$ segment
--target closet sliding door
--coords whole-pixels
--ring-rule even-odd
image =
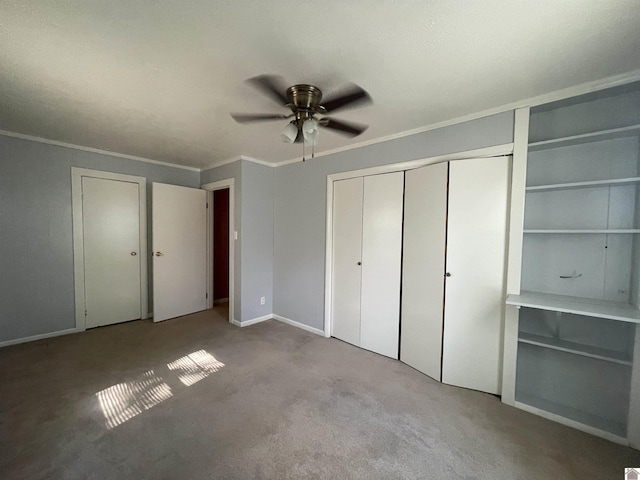
[[[441,380],[441,363],[443,324],[445,256],[446,238],[448,163],[441,163],[407,171],[405,175],[404,234],[402,285],[402,322],[400,360],[405,363],[439,381]]]
[[[352,344],[392,358],[398,359],[401,261],[402,249],[402,221],[404,178],[403,172],[393,173],[341,180],[334,183],[333,214],[332,323],[331,335]]]
[[[361,268],[362,250],[363,191],[364,185],[363,177],[334,181],[333,230],[332,318],[332,336],[360,347]]]
[[[505,289],[505,274],[509,172],[509,156],[450,162],[445,303],[442,382],[495,394],[500,393],[503,317]]]
[[[399,341],[400,293],[402,246],[403,193],[404,187],[404,172],[396,172],[387,174],[368,176],[364,178],[364,194],[362,252],[361,329],[361,347],[392,358],[398,358]]]

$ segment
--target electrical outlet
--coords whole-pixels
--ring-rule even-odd
[[[266,301],[266,299],[264,296],[260,298],[260,305],[265,305]]]

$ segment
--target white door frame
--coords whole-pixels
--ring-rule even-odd
[[[235,178],[230,178],[223,180],[201,185],[201,189],[208,190],[208,201],[211,207],[207,213],[207,289],[208,295],[207,308],[213,308],[213,283],[212,279],[213,271],[213,237],[212,233],[213,223],[213,191],[225,189],[229,188],[229,296],[229,322],[233,322],[234,316],[234,308],[235,292],[234,288],[235,254],[235,199],[234,190]]]
[[[143,319],[148,318],[147,242],[146,177],[141,177],[75,167],[71,167],[71,179],[73,226],[74,276],[75,300],[75,315],[76,331],[86,330],[85,317],[86,306],[85,299],[84,237],[83,232],[83,215],[82,178],[86,177],[135,183],[139,184],[140,244],[140,312]]]
[[[456,160],[509,155],[513,154],[513,143],[454,153],[394,164],[390,164],[347,172],[343,172],[327,175],[326,215],[326,233],[325,244],[326,248],[325,263],[325,295],[324,318],[324,337],[330,337],[332,330],[332,288],[333,238],[333,190],[335,181],[362,176],[382,174],[413,169],[432,164]]]

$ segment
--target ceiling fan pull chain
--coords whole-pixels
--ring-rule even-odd
[[[303,140],[302,144],[303,150],[303,154],[302,161],[305,162],[305,143]]]

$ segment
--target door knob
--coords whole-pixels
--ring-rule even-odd
[[[155,253],[156,256],[163,256],[163,253],[162,253],[158,251],[158,252]]]
[[[453,275],[449,272],[446,272],[445,276],[447,277],[451,277]]]
[[[361,262],[357,262],[357,265],[361,266],[359,265],[363,264]]]
[[[129,254],[132,256],[136,256],[137,254],[137,252],[133,251]]]

